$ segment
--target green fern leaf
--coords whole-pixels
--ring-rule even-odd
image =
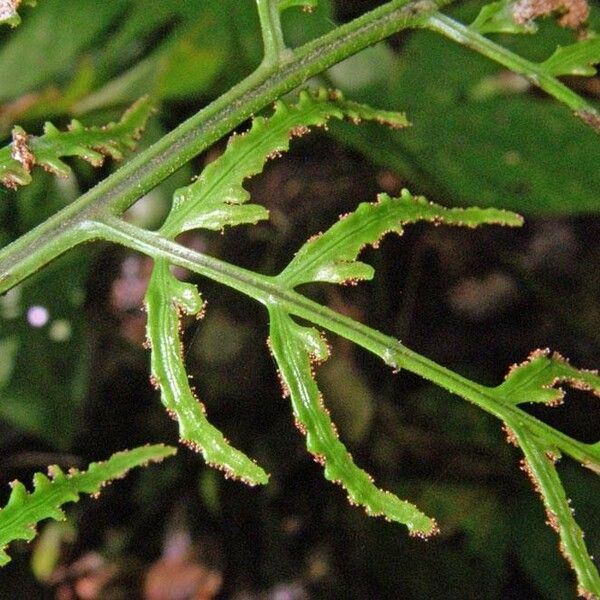
[[[302,283],[321,281],[333,283],[344,283],[373,278],[374,271],[372,267],[355,259],[366,244],[376,245],[387,232],[402,234],[404,225],[421,221],[473,227],[484,224],[500,224],[512,226],[522,225],[522,218],[511,212],[494,209],[469,208],[465,209],[453,208],[449,209],[429,202],[423,197],[413,197],[408,190],[403,190],[400,198],[392,198],[385,194],[380,194],[376,203],[361,203],[355,212],[344,216],[326,232],[311,239],[299,250],[294,258],[277,278],[287,287],[292,288]]]
[[[554,449],[540,440],[534,438],[515,421],[506,421],[512,438],[521,448],[525,457],[522,463],[522,469],[528,474],[535,488],[541,495],[547,515],[547,523],[559,534],[561,552],[576,574],[578,582],[578,595],[588,598],[597,598],[600,594],[600,576],[585,544],[583,532],[575,520],[573,509],[562,485],[555,463],[558,457]]]
[[[269,306],[270,322],[270,348],[279,368],[285,394],[290,396],[297,426],[306,436],[307,448],[317,461],[323,465],[326,479],[339,483],[347,490],[350,503],[362,506],[370,516],[380,516],[406,525],[412,535],[427,537],[437,532],[436,522],[425,515],[412,504],[376,487],[370,475],[356,466],[347,450],[338,437],[335,426],[331,421],[327,410],[324,406],[321,395],[313,376],[313,363],[327,359],[328,345],[315,329],[299,326],[281,307]]]
[[[307,91],[301,92],[297,103],[289,105],[280,100],[276,103],[274,113],[269,119],[258,117],[254,119],[251,129],[243,135],[232,136],[223,155],[206,167],[198,179],[190,185],[175,192],[172,210],[161,229],[161,234],[171,238],[184,231],[200,228],[220,230],[227,226],[256,222],[268,218],[268,211],[261,206],[247,203],[250,194],[243,187],[244,180],[262,171],[267,160],[288,150],[290,138],[306,134],[311,126],[324,126],[330,118],[347,118],[355,122],[363,120],[374,120],[395,127],[404,127],[408,125],[404,114],[377,110],[361,104],[345,100],[341,94],[321,89],[315,93]]]
[[[545,403],[551,405],[556,405],[561,403],[564,397],[564,391],[558,385],[563,383],[574,388],[590,391],[600,397],[600,378],[596,372],[574,368],[563,357],[556,353],[551,354],[549,349],[534,351],[524,363],[512,367],[504,383],[492,390],[505,403],[518,404],[528,402]]]
[[[152,350],[151,359],[152,381],[161,391],[161,399],[169,414],[178,421],[181,440],[191,448],[202,453],[207,463],[223,470],[229,476],[240,479],[251,485],[268,483],[268,475],[248,457],[231,446],[220,431],[208,422],[203,405],[199,402],[190,386],[184,363],[180,338],[180,313],[201,316],[203,311],[203,302],[195,286],[178,280],[172,275],[166,262],[156,261],[145,299],[148,319],[147,330],[148,342]]]
[[[276,103],[274,113],[269,119],[257,117],[248,133],[231,137],[223,155],[206,167],[198,179],[190,185],[175,192],[172,209],[159,232],[166,237],[173,238],[185,231],[200,228],[215,230],[244,223],[253,223],[268,218],[268,211],[262,206],[247,203],[250,195],[243,185],[245,179],[261,172],[267,160],[289,149],[290,137],[306,134],[311,126],[323,126],[331,118],[348,118],[356,122],[363,119],[384,122],[394,127],[407,126],[404,114],[378,110],[344,99],[340,93],[321,90],[316,92],[302,91],[296,104]],[[153,380],[160,389],[163,405],[178,420],[182,442],[202,452],[206,462],[250,484],[265,484],[268,479],[267,474],[248,457],[228,444],[222,434],[206,420],[204,409],[189,386],[179,338],[179,313],[197,314],[202,312],[202,303],[195,286],[180,282],[171,274],[167,262],[158,260],[155,265],[146,296],[148,318],[147,335],[152,354],[151,359]]]
[[[14,27],[18,26],[21,22],[21,18],[17,10],[22,6],[36,6],[38,0],[0,0],[0,25],[5,24]]]
[[[564,47],[559,46],[555,51],[542,65],[551,74],[555,76],[571,75],[588,76],[593,76],[597,73],[594,65],[600,63],[600,34]]]
[[[520,446],[525,456],[523,466],[543,500],[548,518],[547,523],[560,535],[562,553],[569,562],[577,575],[580,594],[586,597],[600,593],[600,576],[590,557],[583,538],[583,533],[576,522],[554,463],[560,456],[558,451],[540,435],[534,435],[516,418],[505,419],[509,440]],[[545,403],[551,405],[561,404],[565,392],[558,386],[562,384],[600,396],[600,378],[596,372],[574,368],[560,355],[546,349],[533,352],[526,361],[511,368],[504,382],[490,391],[501,403],[517,405],[528,402]],[[600,445],[596,444],[598,460],[595,464],[583,464],[595,471],[600,470]]]
[[[11,482],[12,491],[7,504],[0,512],[0,566],[7,564],[11,560],[6,551],[7,545],[14,540],[21,539],[29,541],[37,535],[35,524],[49,517],[58,520],[64,519],[65,515],[60,507],[66,503],[78,501],[80,494],[98,494],[103,486],[112,480],[123,477],[132,468],[161,460],[176,453],[175,448],[160,445],[146,446],[114,454],[106,462],[92,463],[86,472],[71,470],[66,474],[57,466],[49,467],[50,478],[41,473],[36,473],[33,478],[34,490],[30,493],[20,481]]]
[[[43,136],[29,136],[20,126],[13,129],[13,143],[0,150],[0,181],[9,188],[15,188],[20,185],[26,185],[31,182],[31,170],[36,164],[61,177],[66,177],[70,172],[70,168],[60,158],[77,156],[97,167],[102,165],[106,156],[119,161],[126,150],[133,150],[152,110],[149,98],[143,97],[131,106],[123,115],[118,123],[111,123],[103,127],[85,127],[78,121],[72,120],[67,131],[62,132],[50,123],[45,123]]]

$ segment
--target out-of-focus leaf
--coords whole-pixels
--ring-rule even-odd
[[[84,50],[91,47],[100,35],[106,32],[127,6],[127,0],[112,0],[108,2],[99,2],[95,0],[44,0],[31,14],[26,21],[0,48],[0,102],[12,99],[36,88],[68,78],[76,58]]]
[[[62,550],[61,546],[65,541],[73,542],[76,537],[76,531],[73,524],[65,521],[61,522],[56,522],[52,521],[46,524],[38,538],[33,551],[31,561],[31,568],[34,575],[38,581],[49,582],[57,567],[61,558]]]
[[[511,551],[509,530],[511,517],[510,510],[503,498],[485,485],[469,484],[435,483],[430,481],[424,487],[419,502],[438,517],[443,535],[448,538],[463,534],[464,544],[469,553],[494,571],[501,583],[508,575],[507,562],[507,554]]]
[[[0,385],[0,418],[25,432],[42,437],[55,447],[66,448],[79,426],[79,408],[87,382],[88,354],[85,350],[84,325],[81,315],[89,253],[66,256],[55,265],[24,284],[10,291],[0,301],[0,345],[3,349]]]
[[[336,420],[345,439],[352,443],[357,444],[363,442],[369,433],[373,418],[376,399],[367,379],[351,355],[341,351],[333,352],[331,357],[320,367],[319,374],[320,383],[330,407],[334,413]]]
[[[397,59],[385,86],[369,85],[357,90],[352,79],[347,84],[353,95],[364,102],[377,102],[387,107],[400,106],[406,110],[413,126],[399,133],[374,127],[352,128],[343,123],[332,123],[330,129],[338,138],[363,152],[378,164],[394,170],[416,189],[432,196],[451,198],[457,203],[504,207],[526,214],[586,213],[600,211],[600,172],[599,168],[600,152],[597,135],[566,115],[564,109],[537,96],[505,95],[478,99],[470,94],[483,80],[498,74],[497,66],[465,48],[450,45],[440,37],[426,32],[413,33]],[[547,57],[548,36],[534,39],[539,48],[530,48],[533,38],[518,36],[516,40],[533,55]],[[346,82],[337,77],[334,84],[346,90]],[[380,67],[374,63],[371,70],[376,71]]]
[[[174,448],[161,445],[146,446],[113,454],[106,462],[91,463],[87,471],[83,472],[71,469],[67,475],[56,465],[49,468],[50,478],[40,472],[34,475],[34,490],[29,493],[21,482],[15,481],[11,483],[12,490],[8,503],[0,512],[0,567],[11,561],[5,550],[9,542],[19,539],[30,541],[37,535],[36,524],[44,519],[51,518],[59,521],[65,519],[64,513],[60,507],[67,503],[78,501],[80,494],[98,494],[102,487],[112,480],[124,477],[131,468],[159,461],[177,452]]]
[[[295,47],[326,33],[332,29],[335,25],[333,18],[333,7],[330,0],[318,0],[318,2],[311,2],[314,6],[311,11],[291,10],[285,12],[282,16],[283,27],[286,41],[290,46]]]
[[[98,90],[76,104],[76,110],[86,112],[99,107],[129,102],[142,94],[149,94],[156,99],[182,99],[202,94],[209,88],[226,64],[230,47],[229,34],[224,21],[213,14],[193,21],[183,30],[168,38],[157,50],[124,73],[111,80]]]
[[[138,101],[124,113],[120,121],[101,127],[85,127],[78,121],[72,120],[66,132],[60,132],[55,126],[48,122],[44,125],[44,133],[41,137],[29,136],[20,126],[13,129],[13,141],[11,145],[0,149],[0,180],[5,186],[15,188],[19,185],[28,185],[31,181],[31,170],[36,164],[59,176],[66,177],[71,173],[69,166],[60,159],[64,157],[77,156],[97,167],[101,166],[106,155],[118,161],[126,150],[132,150],[144,127],[152,109],[149,100],[146,96]]]
[[[8,336],[0,340],[0,356],[2,356],[2,360],[0,363],[0,389],[10,381],[14,367],[16,356],[19,346],[18,339],[14,336]],[[5,299],[3,303],[7,303]]]
[[[514,0],[500,0],[486,5],[482,7],[476,19],[471,23],[470,28],[477,32],[482,34],[495,33],[509,33],[513,34],[530,33],[536,33],[537,27],[534,22],[516,23],[513,13]]]
[[[542,66],[549,70],[554,76],[567,75],[571,75],[592,76],[596,74],[596,68],[593,66],[600,63],[600,35],[597,35],[568,46],[559,46],[552,55],[552,56],[542,63]]]
[[[0,297],[0,339],[8,353],[2,353],[2,370],[4,377],[0,377],[0,418],[22,432],[38,436],[55,448],[67,448],[79,426],[80,408],[88,383],[89,354],[85,335],[86,323],[82,318],[86,282],[92,247],[66,255],[42,272]],[[22,231],[27,231],[72,201],[80,193],[74,178],[58,179],[42,172],[31,184],[17,193],[5,192],[3,204],[13,216],[10,238]]]
[[[94,84],[95,74],[94,66],[88,58],[81,60],[68,84],[61,91],[52,85],[38,92],[28,94],[23,97],[0,106],[0,138],[8,136],[15,123],[22,123],[33,120],[51,119],[69,112],[74,103],[89,93]]]

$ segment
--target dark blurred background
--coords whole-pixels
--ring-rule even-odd
[[[185,324],[186,363],[212,422],[271,473],[269,485],[261,489],[226,480],[185,447],[173,459],[131,474],[92,499],[68,507],[68,523],[43,522],[36,542],[11,545],[12,562],[0,572],[0,598],[196,600],[213,597],[239,600],[333,598],[430,599],[565,599],[575,597],[575,585],[538,497],[519,467],[520,453],[506,442],[500,423],[477,408],[403,371],[396,374],[362,350],[330,334],[333,356],[316,371],[328,407],[357,463],[373,474],[379,484],[412,501],[439,521],[442,534],[426,542],[409,538],[402,527],[371,518],[347,503],[343,490],[325,481],[294,426],[289,402],[282,399],[273,362],[266,348],[267,322],[263,307],[213,282],[194,279],[209,305],[204,321]],[[423,31],[398,36],[335,67],[314,83],[338,87],[354,99],[406,111],[414,127],[401,131],[337,123],[293,143],[291,150],[246,185],[256,201],[271,210],[271,222],[219,233],[192,233],[181,241],[203,252],[264,273],[277,274],[306,239],[381,190],[396,195],[403,186],[443,204],[497,206],[517,210],[527,218],[522,230],[487,228],[476,231],[418,225],[364,253],[377,278],[352,289],[321,285],[304,290],[314,299],[396,337],[412,349],[478,382],[493,385],[535,348],[552,347],[582,367],[600,367],[600,179],[598,139],[563,108],[483,58]],[[73,252],[0,299],[0,481],[31,481],[32,474],[52,463],[81,467],[121,449],[150,442],[177,443],[177,431],[149,382],[142,301],[152,263],[140,255],[98,243]],[[250,72],[260,59],[260,36],[252,0],[111,0],[45,0],[34,10],[25,10],[21,28],[0,33],[0,134],[8,143],[14,122],[36,134],[46,118],[62,126],[74,115],[86,123],[107,123],[144,92],[152,94],[158,107],[140,144],[146,147]],[[99,171],[74,160],[74,176],[62,181],[42,173],[18,193],[0,189],[0,243],[4,245],[78,196],[117,166],[109,163]],[[558,467],[592,555],[600,555],[600,481],[566,458]],[[321,0],[316,12],[289,11],[284,22],[290,44],[299,44],[383,2]],[[598,399],[571,391],[563,407],[527,409],[569,435],[588,442],[598,441]],[[127,213],[132,221],[151,228],[161,224],[173,193],[224,149],[221,142],[146,196]],[[536,36],[495,36],[498,41],[537,61],[575,37],[546,18]],[[598,105],[600,78],[571,77],[566,82]],[[453,13],[467,22],[477,14],[477,4],[460,4]],[[32,306],[46,310],[43,326],[31,325]],[[599,27],[600,11],[592,5],[591,24]]]

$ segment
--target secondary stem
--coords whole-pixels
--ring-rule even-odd
[[[281,26],[280,13],[276,0],[256,0],[263,40],[264,48],[264,54],[263,65],[270,67],[275,66],[280,62],[286,49]]]
[[[161,258],[242,292],[265,305],[278,304],[291,314],[298,316],[354,342],[378,356],[393,368],[404,368],[477,405],[484,410],[502,420],[518,423],[520,427],[526,427],[534,434],[586,466],[592,465],[600,467],[600,449],[579,442],[545,424],[516,406],[502,403],[494,394],[493,389],[473,382],[414,352],[393,338],[370,328],[313,301],[292,290],[285,289],[274,277],[264,276],[188,249],[155,233],[142,230],[115,217],[111,217],[90,227],[90,232],[95,226],[95,236],[121,244],[157,259]]]
[[[577,117],[583,118],[585,114],[591,115],[598,114],[586,101],[550,74],[540,65],[527,60],[490,40],[466,26],[440,13],[436,13],[430,16],[424,23],[424,27],[440,34],[462,45],[472,49],[511,70],[526,77],[532,84],[540,88],[572,109]]]

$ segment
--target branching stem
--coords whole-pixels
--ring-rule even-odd
[[[393,368],[403,368],[475,404],[487,412],[502,420],[517,423],[548,444],[559,449],[585,466],[600,470],[600,447],[580,442],[552,428],[514,405],[500,402],[493,393],[494,389],[476,383],[414,352],[395,339],[368,327],[315,302],[296,292],[282,288],[273,277],[265,276],[188,249],[155,233],[142,230],[115,217],[110,217],[101,223],[91,224],[88,230],[92,236],[120,244],[148,255],[155,259],[163,259],[230,287],[266,305],[278,304],[291,314],[298,316],[354,342],[376,355]]]
[[[285,44],[281,26],[280,11],[278,5],[277,0],[256,0],[263,40],[264,50],[263,66],[268,68],[279,65],[290,54]]]
[[[527,60],[449,17],[440,13],[436,13],[430,16],[425,22],[425,27],[442,35],[485,56],[502,65],[513,72],[523,75],[532,84],[540,88],[573,110],[577,116],[588,111],[596,112],[586,101],[550,74],[540,65]]]

